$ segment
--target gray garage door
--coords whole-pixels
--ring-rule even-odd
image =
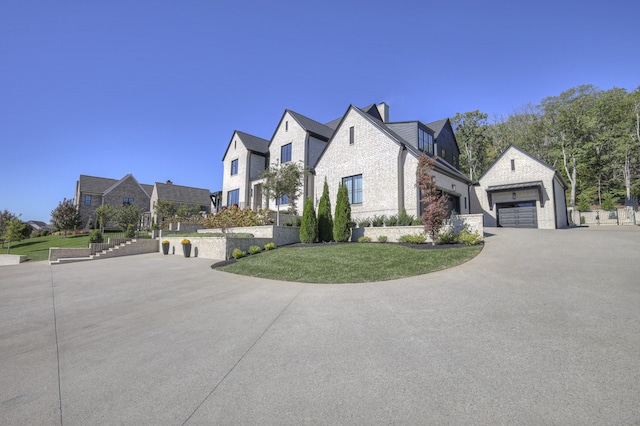
[[[498,209],[498,216],[499,226],[517,228],[537,228],[537,214],[536,207],[504,207]]]

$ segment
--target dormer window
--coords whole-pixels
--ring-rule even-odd
[[[425,130],[419,127],[418,132],[418,149],[428,154],[433,155],[434,144],[433,135]]]

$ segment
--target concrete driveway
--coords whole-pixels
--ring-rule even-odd
[[[153,254],[49,267],[43,262],[0,268],[0,422],[4,425],[85,425],[108,424],[156,425],[445,424],[640,424],[640,233],[637,228],[552,230],[489,229],[484,252],[462,267],[418,277],[378,283],[351,285],[318,285],[281,282],[235,276],[209,269],[210,260]]]

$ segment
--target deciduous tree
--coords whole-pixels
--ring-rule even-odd
[[[296,209],[296,202],[300,193],[300,189],[306,170],[302,165],[292,162],[269,167],[269,169],[265,170],[261,176],[264,180],[262,187],[268,199],[272,199],[277,202],[287,196],[291,212],[295,215]],[[277,209],[277,225],[280,225],[279,214],[279,209]]]
[[[79,213],[76,209],[71,199],[67,200],[65,197],[51,213],[51,220],[55,229],[64,231],[64,237],[66,238],[67,231],[77,229],[81,224],[81,217]]]
[[[421,216],[425,231],[430,235],[433,245],[437,241],[438,235],[448,216],[447,201],[447,196],[442,193],[436,186],[435,177],[432,173],[436,161],[423,153],[419,158],[416,174],[416,185],[420,192],[420,199],[421,203],[424,207]]]

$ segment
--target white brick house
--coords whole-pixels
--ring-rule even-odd
[[[496,160],[474,185],[472,208],[472,213],[484,213],[484,226],[523,227],[546,229],[554,229],[568,227],[568,222],[565,193],[567,185],[557,170],[542,161],[535,158],[512,144]]]
[[[298,162],[311,170],[304,182],[298,206],[302,206],[304,198],[311,197],[317,205],[326,178],[329,185],[331,202],[334,207],[339,184],[348,185],[354,220],[375,215],[396,215],[404,208],[409,215],[420,216],[419,194],[415,186],[418,158],[422,152],[438,155],[434,172],[437,186],[450,197],[450,209],[463,214],[469,213],[470,199],[470,180],[457,170],[459,150],[448,118],[426,125],[418,121],[389,123],[389,109],[385,103],[364,108],[350,106],[342,117],[323,124],[289,110],[285,111],[270,141],[235,131],[224,156],[223,205],[237,204],[241,206],[279,208],[262,195],[260,174],[270,164],[280,164],[290,161]]]

